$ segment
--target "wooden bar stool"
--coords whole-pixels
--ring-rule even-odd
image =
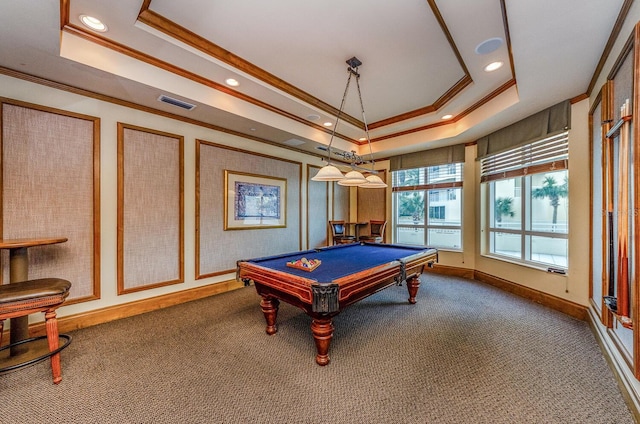
[[[34,359],[30,359],[8,367],[0,368],[0,372],[11,370],[34,363],[47,358],[51,357],[51,366],[54,384],[58,384],[62,379],[61,372],[60,353],[71,341],[71,337],[66,335],[59,335],[56,314],[56,309],[61,306],[68,296],[71,285],[69,281],[57,278],[43,278],[8,284],[0,285],[0,346],[2,341],[2,333],[4,320],[24,316],[38,312],[45,313],[46,335],[49,353]],[[0,350],[12,349],[44,337],[45,336],[21,340],[11,340],[11,343]],[[66,340],[63,345],[59,346],[60,336]]]

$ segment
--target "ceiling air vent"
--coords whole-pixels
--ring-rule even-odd
[[[285,145],[292,146],[292,147],[299,146],[305,144],[305,141],[300,140],[294,138],[281,142]]]
[[[165,95],[161,95],[158,99],[159,101],[175,106],[188,110],[193,110],[196,106],[196,105],[185,102]]]

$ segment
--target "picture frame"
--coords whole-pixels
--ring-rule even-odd
[[[225,170],[224,175],[224,230],[236,230],[282,228],[286,227],[286,196],[287,180],[282,178]]]

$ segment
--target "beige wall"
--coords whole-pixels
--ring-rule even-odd
[[[100,299],[66,306],[58,309],[58,316],[62,317],[114,306],[234,279],[234,273],[195,280],[195,171],[196,157],[195,152],[196,140],[205,140],[270,156],[274,156],[302,163],[302,181],[306,180],[307,164],[318,165],[318,158],[208,129],[144,112],[58,90],[0,74],[0,96],[7,98],[63,110],[99,117],[101,121],[100,126],[100,182],[101,209],[100,213],[101,251],[100,278],[101,282]],[[184,211],[185,281],[182,283],[118,296],[116,284],[117,188],[117,122],[122,122],[151,129],[184,136]],[[292,222],[302,229],[306,228],[306,213],[298,214],[298,210]],[[303,183],[299,201],[305,207],[307,198],[305,185]],[[31,317],[35,322],[43,320],[38,314]],[[302,237],[302,248],[306,247],[306,237]],[[295,230],[301,234],[306,232]],[[268,248],[263,252],[268,253]]]

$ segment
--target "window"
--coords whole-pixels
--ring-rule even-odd
[[[485,186],[484,206],[488,217],[485,245],[485,254],[534,265],[566,269],[568,265],[568,172],[567,168],[568,154],[568,132],[482,159],[482,181]]]
[[[521,181],[516,179],[514,189],[513,196],[517,198],[521,197]]]
[[[445,218],[445,206],[432,206],[430,207],[429,208],[429,219],[439,219],[444,220]]]
[[[396,171],[392,172],[394,220],[394,242],[402,244],[421,245],[446,249],[461,250],[462,246],[461,218],[462,208],[461,199],[463,163],[454,163],[443,166],[435,166]]]

